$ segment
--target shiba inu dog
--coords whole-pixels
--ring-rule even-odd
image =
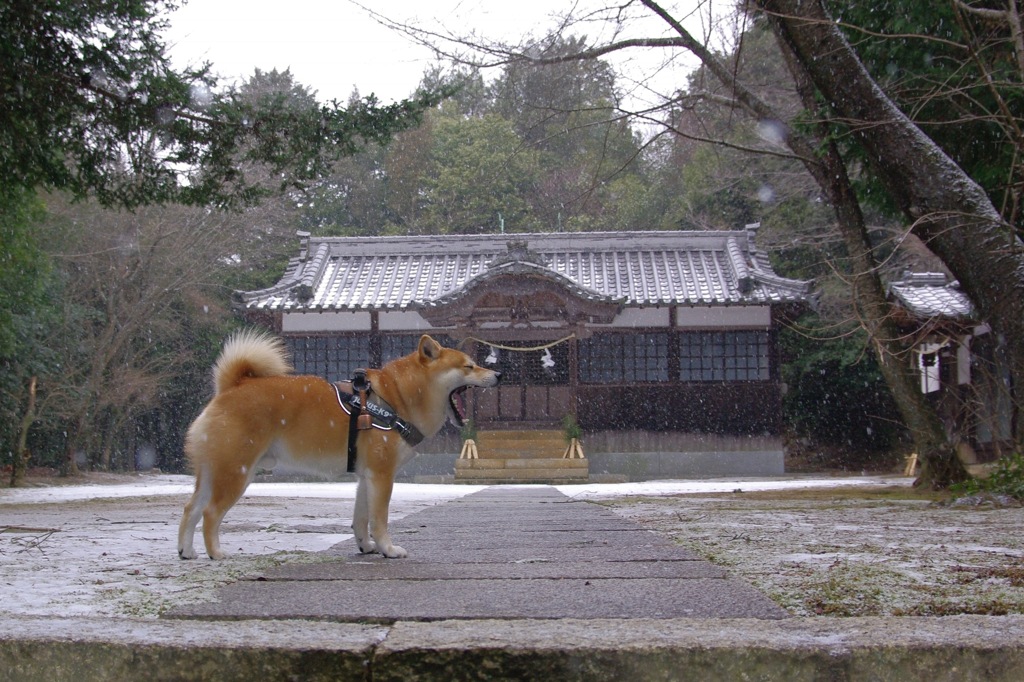
[[[195,491],[185,506],[178,533],[178,554],[183,560],[197,557],[192,543],[199,518],[203,519],[202,531],[207,553],[213,559],[223,559],[218,530],[225,514],[240,499],[258,468],[270,469],[278,462],[309,471],[328,474],[346,470],[350,417],[341,404],[342,395],[336,386],[317,376],[293,375],[284,345],[279,338],[256,332],[241,332],[228,339],[213,369],[215,395],[191,425],[186,435],[185,450],[196,476]],[[469,386],[488,387],[497,385],[501,373],[478,366],[469,356],[457,350],[443,347],[428,335],[422,335],[416,351],[365,373],[369,383],[368,404],[383,405],[398,418],[405,430],[368,428],[357,431],[355,469],[358,479],[352,528],[361,553],[378,552],[387,558],[407,557],[405,549],[392,543],[388,530],[388,512],[395,476],[399,467],[414,456],[413,444],[418,439],[406,437],[409,430],[420,438],[435,435],[449,418],[460,425],[465,417],[463,394]]]

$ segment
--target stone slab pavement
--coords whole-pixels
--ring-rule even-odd
[[[727,682],[750,680],[800,682],[880,680],[934,682],[1019,682],[1024,665],[1024,617],[954,616],[942,618],[793,618],[750,586],[684,550],[594,504],[573,501],[549,487],[492,488],[410,515],[394,524],[395,539],[411,553],[406,560],[357,555],[352,541],[336,545],[318,563],[285,565],[222,589],[214,602],[178,609],[162,619],[16,616],[0,618],[0,682],[109,682],[113,680],[355,680],[371,682],[422,680],[549,680],[592,682],[615,680]]]
[[[755,588],[661,537],[594,504],[576,502],[549,486],[535,487],[493,487],[406,517],[392,525],[393,540],[411,554],[407,559],[389,560],[376,555],[359,555],[353,539],[331,548],[332,560],[323,563],[285,565],[220,589],[214,602],[177,607],[165,617],[200,619],[306,619],[367,623],[469,619],[787,618],[787,613]]]

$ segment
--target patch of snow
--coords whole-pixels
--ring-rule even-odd
[[[995,581],[969,581],[974,571],[1016,565],[1024,555],[1024,543],[1016,531],[1024,520],[1024,509],[951,509],[916,500],[815,500],[754,497],[728,493],[820,488],[911,486],[912,478],[878,477],[801,477],[565,485],[556,488],[576,500],[598,500],[645,527],[666,534],[759,587],[796,615],[813,615],[828,600],[843,598],[838,606],[849,615],[886,615],[934,603],[937,609],[950,600],[1000,600],[1011,605],[1024,603],[1024,590]],[[333,555],[319,553],[349,538],[356,483],[254,483],[224,521],[221,540],[229,559],[216,562],[206,559],[198,533],[195,546],[202,558],[182,562],[176,552],[178,522],[195,482],[191,476],[147,475],[130,478],[122,485],[78,485],[0,490],[0,613],[31,615],[104,615],[153,617],[169,606],[211,599],[216,588],[283,563],[330,561]],[[487,486],[397,484],[392,497],[391,520],[482,490]]]
[[[155,617],[168,605],[209,599],[215,588],[281,563],[322,560],[318,553],[348,539],[356,483],[253,483],[223,522],[221,540],[229,559],[217,562],[207,560],[199,533],[196,538],[198,560],[182,561],[176,555],[178,522],[195,483],[192,476],[141,476],[121,485],[77,485],[0,490],[0,592],[0,613],[31,615],[106,615]],[[418,510],[478,491],[483,487],[398,484],[394,488],[390,517],[392,522]]]
[[[871,487],[912,486],[914,478],[883,476],[859,476],[838,478],[816,477],[803,477],[759,479],[729,478],[725,479],[648,481],[631,483],[559,485],[557,489],[569,496],[577,499],[632,496],[699,494],[737,492],[854,487]]]

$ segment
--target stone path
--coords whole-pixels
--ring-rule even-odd
[[[622,619],[729,618],[784,619],[788,614],[757,590],[697,556],[593,503],[575,502],[553,488],[543,487],[493,487],[403,518],[392,525],[392,538],[409,552],[409,558],[391,561],[376,555],[358,555],[353,539],[336,546],[329,552],[335,560],[320,563],[286,565],[220,589],[217,602],[180,607],[165,615],[175,619],[313,619],[340,622],[384,623],[462,619]]]

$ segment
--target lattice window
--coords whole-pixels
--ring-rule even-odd
[[[352,336],[287,336],[285,340],[293,355],[293,362],[297,373],[321,376],[329,381],[345,380],[351,377],[355,369],[368,367],[369,363],[369,335],[356,335]]]
[[[611,333],[595,335],[579,342],[579,364],[580,380],[585,383],[645,383],[664,382],[668,380],[669,335],[665,333],[639,333]]]
[[[680,380],[688,382],[721,381],[763,381],[769,379],[769,336],[767,331],[718,331],[714,332],[683,332],[679,334]]]
[[[381,358],[382,364],[409,354],[417,349],[422,333],[415,334],[398,334],[381,336]],[[444,347],[451,347],[455,345],[447,335],[431,333],[431,337]]]
[[[382,363],[386,363],[392,360],[406,355],[417,349],[420,335],[388,335],[381,338],[381,359]]]

